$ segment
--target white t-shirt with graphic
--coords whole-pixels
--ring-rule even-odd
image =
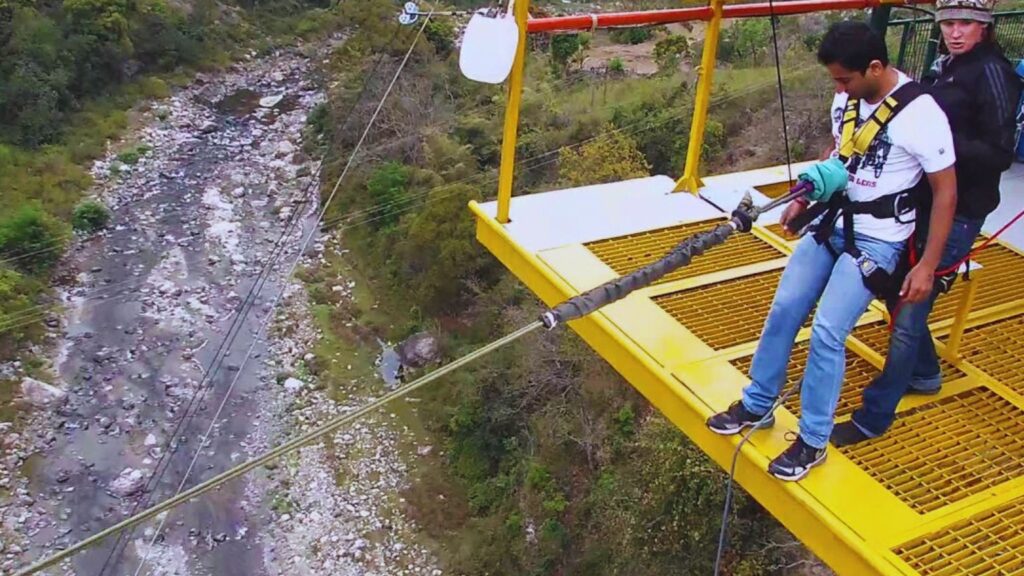
[[[850,174],[847,195],[852,201],[866,201],[911,188],[927,173],[933,173],[952,166],[955,161],[953,141],[947,117],[930,95],[922,94],[900,111],[877,135],[864,156],[856,156],[850,161],[858,163],[856,173]],[[915,213],[911,212],[900,217],[905,224],[892,219],[878,219],[866,214],[854,215],[854,225],[856,232],[887,241],[903,241],[913,233]],[[832,157],[837,158],[840,146],[842,117],[847,104],[847,93],[836,93],[832,105],[832,129],[835,145]],[[871,105],[861,98],[859,109],[860,121],[866,120],[882,102]],[[903,73],[898,71],[899,77],[895,90],[911,80]],[[842,226],[841,217],[836,226]]]

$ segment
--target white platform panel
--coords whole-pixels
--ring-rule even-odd
[[[1014,163],[1009,170],[1002,175],[1001,184],[1001,199],[999,207],[987,217],[983,230],[988,233],[994,233],[1024,209],[1024,164]],[[999,239],[1020,249],[1024,249],[1024,217],[1002,234]]]
[[[510,222],[504,226],[518,244],[532,252],[573,244],[579,244],[708,218],[722,214],[714,206],[689,193],[673,193],[674,180],[667,176],[655,176],[620,182],[512,197],[510,208]],[[497,201],[480,204],[489,216],[496,217]]]

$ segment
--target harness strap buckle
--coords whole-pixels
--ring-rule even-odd
[[[865,278],[870,276],[875,273],[879,266],[874,261],[862,253],[855,261],[856,264],[861,273]]]

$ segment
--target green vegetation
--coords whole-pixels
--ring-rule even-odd
[[[321,0],[273,0],[236,5],[208,0],[192,0],[185,5],[167,0],[65,0],[61,2],[33,2],[26,0],[0,0],[0,214],[11,215],[0,221],[0,276],[4,300],[0,305],[0,358],[7,358],[23,340],[38,331],[28,316],[4,326],[4,315],[26,302],[36,305],[44,298],[49,278],[73,229],[88,232],[104,227],[110,218],[104,207],[79,201],[92,182],[85,165],[106,153],[108,142],[122,133],[132,121],[128,111],[142,100],[168,98],[173,87],[187,80],[191,71],[212,69],[229,63],[234,52],[289,42],[337,29],[343,20]],[[125,165],[135,164],[150,151],[145,145],[122,149],[116,158]]]
[[[134,165],[152,149],[146,145],[140,145],[124,151],[118,154],[116,158],[120,162],[127,165]]]
[[[647,27],[632,27],[628,28],[615,29],[611,32],[610,36],[613,42],[620,44],[628,44],[633,45],[640,44],[649,40],[654,36],[654,29]]]
[[[111,214],[108,208],[99,202],[93,201],[86,201],[79,205],[75,210],[72,221],[73,228],[77,231],[88,233],[92,233],[103,229],[107,227],[111,218]]]
[[[25,204],[12,214],[0,220],[0,256],[24,273],[38,273],[47,271],[60,257],[63,245],[69,234],[67,228],[55,218],[44,211],[36,204]]]
[[[609,136],[588,142],[576,149],[567,148],[560,151],[559,158],[560,185],[566,188],[620,181],[650,175],[650,167],[634,140],[621,132],[616,130],[610,125],[604,130]]]
[[[661,73],[673,73],[678,67],[681,59],[690,54],[690,49],[689,40],[684,36],[675,34],[671,34],[659,40],[655,45],[653,54]]]
[[[205,42],[214,22],[203,18],[203,10],[195,10],[189,17],[160,0],[117,1],[68,0],[59,4],[25,3],[7,7],[12,14],[8,29],[0,35],[8,39],[0,48],[0,120],[5,139],[10,143],[32,148],[56,142],[62,135],[62,128],[71,114],[82,109],[83,101],[109,94],[120,85],[140,74],[170,71],[184,64],[196,64],[204,51],[213,48]],[[166,93],[166,85],[161,88],[148,81],[141,87],[148,93]]]
[[[404,495],[410,514],[438,544],[451,571],[468,574],[707,574],[711,570],[724,496],[724,474],[570,331],[527,337],[463,369],[429,389],[415,406],[439,450],[417,461],[416,480]],[[419,44],[381,113],[382,122],[364,144],[374,157],[351,171],[325,218],[343,251],[303,273],[323,337],[316,350],[320,381],[337,394],[375,386],[368,357],[376,352],[376,336],[394,341],[426,328],[441,336],[445,357],[453,359],[535,318],[539,305],[478,243],[467,202],[494,197],[505,99],[504,88],[467,82],[460,77],[454,52],[431,38]],[[685,37],[663,34],[654,47],[661,73],[648,79],[621,74],[593,77],[571,70],[590,44],[590,36],[566,34],[535,45],[529,54],[520,118],[515,187],[516,195],[659,174],[680,175],[689,137],[693,77],[681,69],[680,59],[696,57]],[[765,29],[753,26],[740,35],[729,66],[719,70],[703,151],[706,172],[750,168],[784,160],[776,133],[778,100],[767,52],[751,50],[748,40]],[[403,30],[391,44],[388,1],[374,0],[354,15],[359,31],[334,56],[328,67],[337,82],[326,106],[309,121],[330,150],[323,194],[330,191],[369,116],[387,80],[366,77],[380,54],[394,66],[415,30]],[[768,542],[787,536],[750,498],[740,494],[732,520],[726,574],[772,574],[790,558]],[[791,140],[812,155],[827,139],[830,85],[824,76],[787,86],[787,105],[792,108]],[[816,69],[812,53],[798,41],[784,50],[786,70]],[[366,82],[366,98],[342,126]],[[800,39],[791,19],[781,33]],[[355,283],[353,298],[341,295],[350,279]]]

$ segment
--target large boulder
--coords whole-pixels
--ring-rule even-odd
[[[272,108],[281,102],[284,97],[284,94],[278,94],[280,95],[275,95],[263,97],[259,100],[259,106],[266,108]]]
[[[116,479],[111,482],[108,487],[110,493],[118,497],[123,498],[133,495],[141,491],[145,484],[146,480],[145,473],[141,470],[130,468],[125,468]]]
[[[32,378],[26,377],[22,380],[20,390],[22,402],[34,408],[46,409],[47,408],[54,409],[62,407],[67,401],[67,393],[64,391],[51,385]]]
[[[421,332],[413,335],[400,344],[396,350],[403,365],[412,368],[419,368],[437,360],[440,354],[439,345],[437,338],[430,334],[425,332]]]
[[[292,377],[288,377],[285,381],[283,385],[288,392],[292,394],[297,394],[305,385],[303,381]]]

